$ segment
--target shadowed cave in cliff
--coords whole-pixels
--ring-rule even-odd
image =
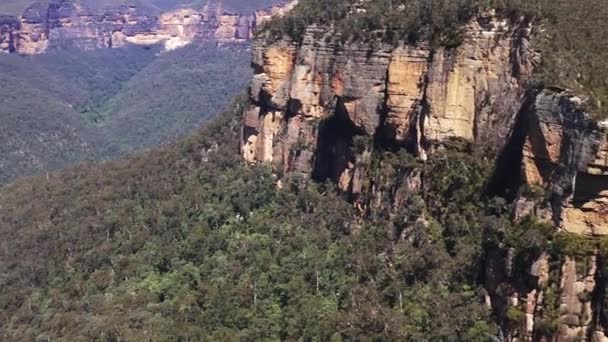
[[[490,196],[499,196],[511,201],[515,200],[518,194],[519,188],[523,182],[523,177],[521,167],[523,159],[523,149],[530,127],[529,117],[534,105],[535,94],[531,93],[527,95],[516,118],[512,133],[506,145],[496,160],[494,171],[488,185],[487,191]]]
[[[575,186],[573,199],[574,205],[582,205],[599,197],[601,192],[608,190],[608,177],[600,175],[594,175],[583,172],[578,172]]]
[[[364,132],[356,127],[349,118],[345,104],[348,99],[340,97],[337,100],[334,115],[324,120],[319,124],[318,137],[316,158],[314,164],[313,179],[317,181],[323,181],[330,179],[337,181],[342,173],[348,166],[348,164],[352,157],[351,147],[355,136],[364,134]]]

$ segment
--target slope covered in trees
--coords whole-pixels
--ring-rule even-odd
[[[0,329],[3,340],[135,341],[148,340],[350,340],[358,337],[382,340],[449,340],[488,341],[499,334],[497,321],[516,325],[523,314],[519,311],[491,312],[485,307],[483,281],[488,249],[500,254],[511,247],[515,262],[512,279],[525,279],[525,265],[550,245],[555,254],[577,250],[567,236],[554,235],[552,227],[529,220],[514,224],[510,219],[511,208],[502,199],[485,197],[484,188],[493,166],[455,147],[433,156],[425,165],[415,160],[405,150],[373,152],[371,173],[380,196],[364,216],[339,194],[332,184],[318,184],[295,175],[278,181],[267,166],[245,166],[236,149],[244,104],[237,101],[232,109],[190,137],[164,147],[100,165],[82,165],[42,177],[21,180],[0,190]],[[399,208],[394,208],[393,184],[417,169],[425,180],[422,191],[401,195]],[[543,333],[555,332],[555,318],[548,311]]]
[[[510,223],[500,215],[504,209],[501,201],[482,201],[480,195],[489,166],[457,151],[439,155],[425,169],[430,178],[422,195],[409,196],[403,209],[394,213],[388,200],[365,218],[359,217],[349,203],[336,194],[331,184],[315,184],[298,177],[283,180],[280,188],[270,170],[263,166],[248,167],[241,162],[236,149],[242,104],[237,103],[234,110],[185,140],[123,160],[94,166],[77,166],[57,174],[20,181],[0,191],[0,259],[0,294],[0,325],[3,339],[28,341],[37,338],[73,340],[153,340],[314,339],[322,340],[364,337],[390,339],[412,339],[423,338],[483,340],[497,331],[482,301],[483,288],[477,282],[483,262],[482,239],[485,231],[503,228]],[[389,180],[418,164],[405,151],[376,155],[378,177]],[[419,221],[421,217],[433,217],[431,222]]]
[[[0,109],[3,133],[0,138],[0,183],[4,183],[17,177],[60,168],[78,161],[113,158],[136,149],[151,147],[179,137],[198,127],[203,120],[224,108],[232,96],[244,87],[251,73],[248,66],[249,52],[241,47],[192,46],[161,54],[159,48],[146,49],[138,47],[115,49],[101,49],[93,51],[68,50],[28,57],[9,55],[0,56],[2,105]]]

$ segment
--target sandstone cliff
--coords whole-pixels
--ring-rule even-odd
[[[94,12],[74,0],[64,0],[59,2],[34,4],[26,9],[20,18],[0,17],[0,51],[30,55],[42,53],[51,49],[74,47],[87,50],[98,48],[120,47],[129,44],[143,45],[164,44],[166,49],[174,49],[191,43],[196,40],[209,41],[221,43],[241,43],[250,41],[257,26],[275,15],[281,15],[286,11],[293,7],[293,3],[258,11],[254,13],[233,13],[224,9],[220,0],[209,0],[202,9],[183,8],[157,15],[141,8],[125,5]]]
[[[581,108],[581,99],[564,90],[545,90],[537,96],[531,108],[527,109],[532,115],[526,115],[527,133],[523,142],[523,173],[525,183],[531,186],[539,186],[547,189],[549,196],[548,217],[566,232],[593,236],[608,235],[608,122],[597,122]]]
[[[462,43],[454,48],[432,48],[426,43],[396,46],[377,43],[334,43],[327,28],[309,27],[301,41],[261,39],[253,44],[255,75],[250,86],[250,106],[245,116],[241,140],[241,152],[245,161],[270,163],[278,174],[295,173],[321,180],[330,179],[362,209],[367,205],[358,199],[361,192],[378,190],[365,188],[367,151],[355,151],[361,138],[388,149],[405,148],[423,162],[436,151],[449,145],[465,143],[480,157],[496,161],[496,171],[487,191],[499,193],[514,202],[516,219],[532,216],[553,224],[563,234],[593,237],[608,235],[608,121],[600,122],[585,110],[585,101],[565,89],[530,89],[533,70],[540,57],[530,46],[536,29],[526,21],[508,20],[491,13],[482,13],[462,28]],[[499,312],[510,306],[521,309],[525,318],[517,327],[509,326],[507,340],[542,340],[535,329],[548,324],[544,317],[553,304],[558,306],[557,340],[607,341],[608,323],[605,319],[606,257],[596,251],[592,256],[578,257],[540,255],[528,268],[526,279],[513,279],[509,250],[502,251],[488,250],[486,285],[489,305]],[[424,176],[415,170],[405,176],[400,189],[394,189],[397,210],[399,193],[419,191]],[[536,198],[520,191],[521,187],[542,191]],[[514,290],[506,294],[498,289],[506,284]],[[556,289],[548,290],[549,279],[558,284]]]
[[[351,173],[348,147],[356,135],[369,136],[376,140],[409,148],[422,159],[442,142],[459,139],[473,142],[478,148],[495,152],[501,150],[512,128],[526,91],[526,82],[530,79],[535,55],[529,48],[530,28],[526,23],[512,23],[488,13],[473,20],[464,28],[463,43],[455,49],[432,49],[426,44],[396,47],[384,45],[374,47],[364,44],[337,45],[315,37],[324,33],[311,27],[300,46],[290,41],[272,42],[258,41],[254,47],[254,67],[256,71],[251,88],[252,105],[247,115],[242,145],[245,160],[272,162],[277,170],[285,172],[296,171],[322,178],[344,179],[345,173]],[[346,181],[340,184],[345,191],[349,185]]]
[[[531,91],[522,107],[507,145],[497,162],[497,186],[510,187],[524,187],[528,189],[515,198],[515,218],[532,216],[551,223],[575,249],[567,252],[573,254],[541,255],[529,268],[529,279],[516,282],[529,284],[519,288],[510,294],[510,299],[514,305],[523,305],[527,317],[523,327],[512,335],[522,340],[539,340],[539,336],[532,334],[537,324],[546,324],[545,315],[556,305],[558,322],[556,337],[558,340],[607,341],[608,326],[603,319],[605,312],[606,271],[604,267],[607,256],[603,250],[601,236],[608,234],[608,165],[606,155],[608,132],[606,122],[599,121],[584,110],[584,101],[567,90],[552,88],[538,92]],[[510,269],[513,260],[496,258],[501,266],[488,271],[493,279],[488,288],[493,304],[498,305],[501,300],[494,275],[501,274],[503,284],[516,280],[506,270]],[[554,287],[547,286],[550,281],[554,283]]]

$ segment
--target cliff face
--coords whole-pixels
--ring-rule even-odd
[[[511,258],[493,258],[500,266],[491,265],[487,271],[487,288],[494,306],[503,305],[504,301],[498,291],[498,283],[524,283],[529,285],[520,286],[510,294],[507,303],[523,306],[526,318],[522,326],[512,332],[514,338],[518,337],[525,340],[537,340],[541,338],[533,333],[539,324],[546,323],[545,316],[553,307],[557,311],[555,336],[560,340],[607,341],[608,325],[604,318],[606,310],[606,255],[601,246],[601,240],[594,244],[594,239],[608,234],[608,161],[606,151],[608,132],[606,122],[599,122],[585,111],[582,99],[563,89],[545,89],[539,92],[531,92],[523,105],[511,136],[497,163],[498,185],[507,186],[526,187],[536,191],[525,191],[515,198],[515,218],[533,216],[552,224],[568,239],[577,239],[584,236],[590,237],[591,249],[583,253],[584,244],[575,246],[569,253],[575,254],[542,255],[532,264],[528,266],[528,279],[516,279],[507,271],[513,267]],[[549,282],[554,282],[554,287],[547,286]]]
[[[1,19],[0,24],[0,52],[15,52],[21,54],[39,54],[51,49],[64,48],[70,46],[88,50],[98,48],[120,47],[126,44],[149,45],[163,43],[168,50],[186,45],[197,39],[224,43],[233,42],[240,43],[249,41],[258,24],[275,15],[280,15],[294,5],[277,6],[254,13],[231,13],[223,9],[221,1],[210,1],[200,10],[185,8],[163,13],[158,16],[133,6],[121,6],[100,11],[93,11],[73,0],[65,0],[55,3],[39,3],[28,7],[19,19]]]
[[[514,24],[486,13],[464,27],[463,41],[460,47],[432,49],[426,44],[396,47],[355,44],[340,46],[315,38],[325,33],[313,28],[309,29],[301,46],[285,41],[275,43],[257,42],[254,47],[254,67],[256,71],[251,88],[252,105],[247,115],[241,151],[246,160],[272,162],[277,170],[284,172],[298,172],[341,181],[341,186],[345,191],[350,185],[348,174],[353,174],[348,147],[356,135],[368,136],[378,141],[408,147],[424,160],[428,153],[446,141],[461,139],[473,142],[478,148],[496,152],[502,148],[512,128],[515,116],[524,98],[526,81],[530,80],[534,55],[529,47],[530,27],[524,23]]]
[[[527,119],[527,134],[524,139],[522,166],[525,184],[545,188],[550,195],[546,214],[537,216],[546,216],[566,232],[591,236],[608,235],[608,122],[596,122],[581,107],[581,99],[566,91],[556,90],[545,90],[537,96]]]
[[[260,40],[254,43],[254,76],[250,89],[250,107],[245,116],[241,140],[241,154],[246,161],[271,163],[277,174],[296,173],[322,180],[331,179],[362,208],[369,204],[359,202],[358,197],[364,190],[368,152],[355,151],[360,141],[372,141],[390,149],[405,147],[423,161],[439,149],[465,141],[478,156],[496,161],[496,172],[488,188],[511,198],[515,204],[514,216],[519,219],[532,215],[555,225],[560,233],[592,237],[608,235],[608,122],[599,122],[585,110],[584,101],[568,91],[560,89],[528,90],[534,66],[540,56],[529,47],[534,31],[530,24],[502,19],[490,12],[478,16],[464,27],[461,44],[453,48],[432,48],[427,44],[392,46],[377,44],[333,44],[328,31],[314,27],[308,29],[301,44],[286,40]],[[608,324],[605,319],[606,256],[596,252],[592,257],[576,258],[563,255],[557,259],[544,253],[528,266],[528,279],[512,279],[510,251],[489,250],[484,283],[488,292],[488,304],[497,312],[504,312],[507,306],[517,307],[525,318],[519,325],[507,327],[508,340],[541,340],[535,329],[546,323],[544,315],[555,303],[558,314],[557,339],[565,341],[580,337],[584,340],[605,341]],[[425,179],[414,169],[394,193],[418,192]],[[517,191],[523,187],[542,191],[537,197]],[[498,290],[504,284],[517,289],[508,294]],[[547,290],[549,281],[559,284],[555,290]]]

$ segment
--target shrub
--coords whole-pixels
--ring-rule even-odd
[[[514,306],[509,306],[506,311],[505,316],[509,323],[516,324],[522,323],[525,317],[525,315],[522,309],[518,307]]]

